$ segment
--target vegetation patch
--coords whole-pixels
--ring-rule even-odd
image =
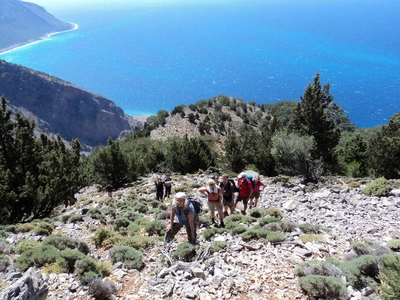
[[[126,246],[114,246],[109,250],[111,260],[114,265],[117,262],[122,262],[127,268],[132,269],[141,269],[144,265],[143,259],[143,255],[141,251],[137,250],[132,247]]]
[[[184,242],[186,243],[180,243],[177,248],[172,254],[172,257],[177,260],[182,260],[180,261],[188,262],[193,261],[196,255],[196,246],[188,242]]]
[[[388,196],[392,188],[392,186],[389,181],[382,177],[369,184],[362,190],[365,195],[372,196],[384,197]]]

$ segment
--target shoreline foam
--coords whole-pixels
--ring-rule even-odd
[[[71,31],[76,30],[79,28],[79,25],[75,23],[71,22],[66,22],[73,25],[73,28],[67,30],[49,33],[43,36],[36,40],[20,45],[17,44],[16,46],[10,46],[11,48],[2,52],[0,52],[0,56],[1,55],[14,51],[18,50],[24,47],[32,45],[48,39],[52,36],[58,34],[67,32]]]

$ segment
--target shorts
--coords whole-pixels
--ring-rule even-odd
[[[232,196],[228,196],[228,197],[223,196],[223,206],[233,207],[234,201],[232,198]]]
[[[236,198],[235,202],[237,203],[243,200],[243,204],[246,205],[247,205],[247,204],[249,200],[249,196],[242,196],[238,195]]]
[[[210,211],[214,211],[214,213],[216,209],[221,216],[223,213],[223,209],[222,205],[218,202],[212,202],[208,201],[208,206],[210,210]]]
[[[251,195],[251,199],[255,199],[253,198],[258,199],[260,196],[260,192],[253,192],[252,197]]]

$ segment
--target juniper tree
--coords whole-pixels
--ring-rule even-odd
[[[335,153],[335,148],[339,142],[340,134],[339,130],[336,129],[333,121],[328,118],[326,111],[329,105],[333,100],[333,95],[329,94],[330,85],[328,83],[321,87],[319,74],[318,72],[314,78],[313,84],[309,84],[306,89],[303,96],[300,96],[301,100],[293,110],[293,115],[288,127],[289,131],[304,136],[312,136],[315,141],[315,146],[312,152],[313,159],[318,159],[322,158],[324,164],[328,169],[332,169],[337,166],[337,157]]]

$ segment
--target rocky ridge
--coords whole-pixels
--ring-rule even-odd
[[[213,241],[226,241],[229,246],[218,252],[202,256],[192,263],[174,262],[170,265],[164,263],[161,257],[166,256],[181,242],[186,241],[186,235],[182,229],[177,238],[168,248],[161,243],[145,251],[145,268],[140,271],[127,269],[122,263],[114,264],[112,273],[107,279],[115,283],[117,291],[114,299],[253,299],[308,299],[297,286],[297,280],[292,271],[298,263],[311,259],[324,259],[331,256],[340,259],[351,253],[351,244],[356,241],[369,240],[384,245],[389,239],[400,238],[400,189],[392,190],[389,197],[370,197],[363,194],[360,189],[351,189],[340,179],[324,185],[311,188],[294,181],[286,187],[277,185],[272,178],[262,178],[266,186],[262,193],[259,203],[260,208],[277,207],[284,213],[283,220],[300,224],[305,223],[321,225],[323,239],[303,244],[299,238],[301,232],[297,230],[287,234],[286,241],[273,245],[263,240],[244,241],[238,236],[232,236],[226,233],[215,235],[209,242],[200,236],[206,228],[199,228],[200,244],[206,246]],[[66,273],[45,275],[36,269],[32,268],[23,274],[11,267],[7,273],[0,274],[0,278],[5,284],[5,289],[0,292],[0,299],[29,299],[33,295],[38,299],[92,299],[88,293],[88,287],[80,284],[73,274]],[[106,226],[94,219],[85,216],[82,222],[66,224],[54,222],[56,232],[85,241],[90,245],[90,256],[96,260],[105,261],[109,260],[109,252],[101,248],[97,249],[91,244],[90,239],[93,234],[87,228]],[[67,209],[61,210],[61,214],[81,213],[83,209],[102,206],[107,199],[106,192],[99,193],[97,187],[89,187],[82,190],[77,194],[78,202]],[[151,178],[143,178],[135,185],[116,191],[113,197],[117,203],[123,200],[133,191],[139,192],[143,198],[151,200],[155,197]],[[368,290],[358,291],[348,285],[349,299],[380,299]],[[41,240],[43,236],[35,236],[29,233],[22,234],[8,234],[7,239],[13,246],[22,238]],[[176,187],[188,181],[198,184],[205,184],[207,176],[191,178],[184,176],[175,179]]]

